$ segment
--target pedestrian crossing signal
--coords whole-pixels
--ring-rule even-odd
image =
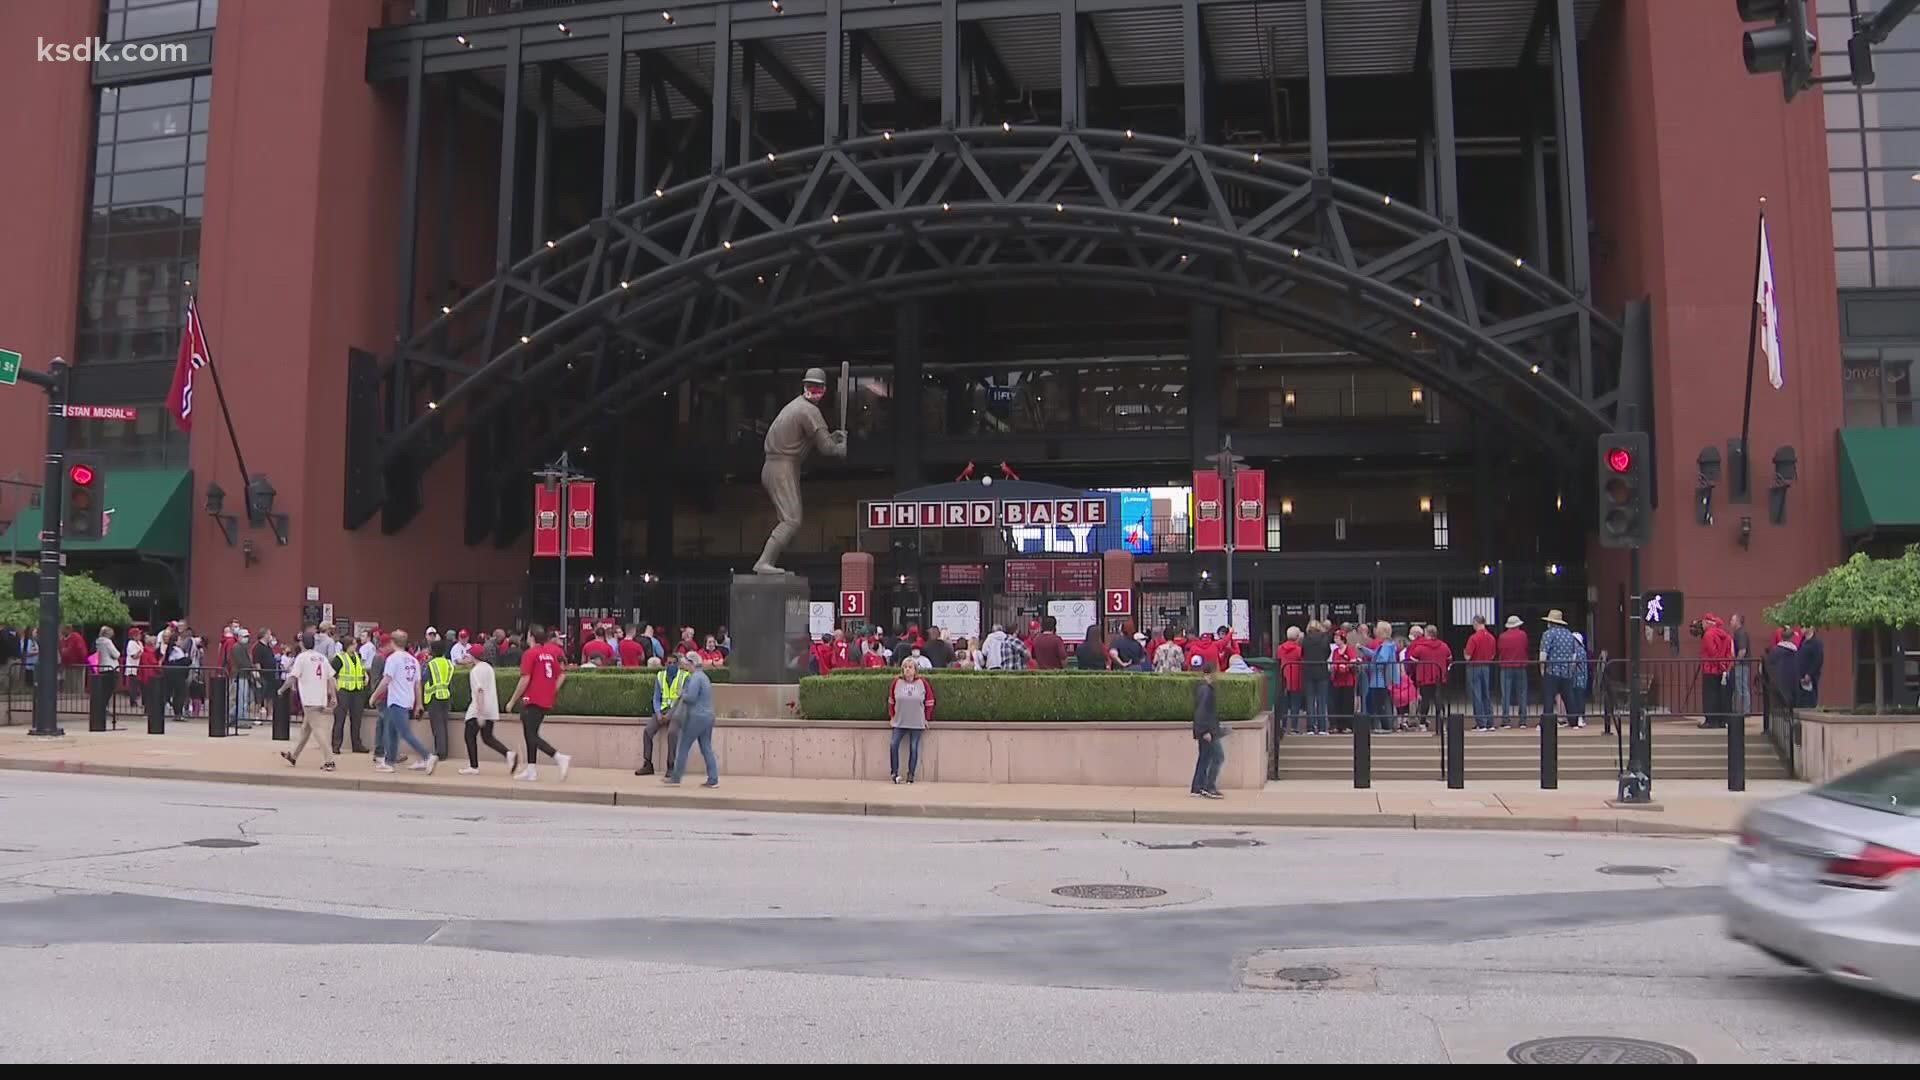
[[[1602,435],[1598,442],[1599,538],[1601,546],[1611,548],[1635,548],[1643,546],[1649,539],[1652,518],[1650,460],[1648,435],[1642,433]]]
[[[86,462],[75,462],[68,467],[62,509],[62,532],[68,538],[76,540],[98,540],[103,538],[105,529],[103,488],[105,479],[96,467]]]

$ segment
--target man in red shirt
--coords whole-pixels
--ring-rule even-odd
[[[1057,633],[1057,619],[1050,615],[1043,618],[1041,631],[1033,637],[1030,648],[1035,668],[1053,670],[1064,669],[1068,651],[1065,642]]]
[[[647,650],[636,637],[635,628],[630,624],[617,644],[618,663],[622,668],[645,667]]]
[[[1468,664],[1467,679],[1475,720],[1475,730],[1491,730],[1494,725],[1491,708],[1492,671],[1497,649],[1495,637],[1488,631],[1485,616],[1474,616],[1473,629],[1465,645],[1464,658]]]
[[[1510,615],[1496,641],[1496,660],[1500,669],[1501,697],[1500,727],[1505,728],[1517,723],[1520,728],[1527,728],[1527,667],[1529,660],[1529,640],[1520,616]],[[1510,709],[1518,720],[1509,721]]]
[[[1704,627],[1700,649],[1703,712],[1705,717],[1699,727],[1704,728],[1725,728],[1733,711],[1734,689],[1732,682],[1733,661],[1735,654],[1733,637],[1724,627],[1717,615],[1709,613],[1700,617]]]
[[[616,656],[615,648],[606,639],[604,630],[596,630],[585,642],[582,647],[582,663],[586,665],[601,666],[611,666]]]
[[[558,646],[551,642],[544,627],[535,624],[530,630],[531,646],[523,653],[519,680],[505,707],[510,712],[525,699],[520,709],[527,755],[525,768],[516,778],[529,782],[537,780],[536,762],[538,752],[543,750],[555,761],[564,782],[570,769],[571,757],[558,752],[540,737],[539,727],[554,706],[559,689],[566,679],[565,659]]]

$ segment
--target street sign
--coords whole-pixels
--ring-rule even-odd
[[[1643,590],[1643,617],[1646,624],[1652,626],[1674,626],[1683,624],[1685,613],[1683,594],[1677,590]]]
[[[843,618],[865,618],[867,609],[866,600],[866,592],[857,590],[842,590],[840,594],[839,606],[840,614]]]
[[[13,385],[17,383],[22,361],[22,357],[20,353],[8,350],[0,349],[0,385]]]
[[[69,404],[62,407],[62,415],[69,419],[85,419],[108,420],[131,422],[137,420],[137,408],[129,406],[86,405]]]

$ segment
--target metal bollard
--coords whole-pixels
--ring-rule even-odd
[[[163,688],[166,684],[159,681],[151,681],[146,684],[144,700],[147,717],[147,730],[149,734],[165,734],[167,695]]]
[[[1370,715],[1356,715],[1353,719],[1353,786],[1357,789],[1370,788],[1371,742],[1372,726],[1375,719]]]
[[[1445,719],[1445,729],[1446,751],[1445,762],[1447,785],[1450,789],[1463,789],[1465,780],[1464,757],[1464,717],[1455,709]]]
[[[1558,722],[1547,718],[1543,711],[1540,729],[1540,785],[1543,790],[1557,789],[1558,784],[1557,767],[1557,752]]]
[[[108,713],[112,705],[112,691],[108,688],[105,676],[97,672],[90,672],[86,683],[89,693],[89,716],[88,731],[93,732],[103,732],[108,730]]]
[[[271,709],[272,741],[290,741],[290,700],[287,692],[281,691],[273,695]]]
[[[1727,790],[1737,792],[1746,790],[1745,715],[1737,713],[1729,713],[1727,727]]]
[[[228,679],[223,675],[217,675],[207,679],[208,737],[222,738],[228,736]]]

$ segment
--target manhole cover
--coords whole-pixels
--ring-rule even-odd
[[[184,846],[192,846],[206,848],[245,848],[257,846],[257,842],[245,839],[216,837],[191,840],[186,842]]]
[[[1697,1064],[1697,1059],[1690,1053],[1673,1045],[1643,1040],[1605,1036],[1567,1036],[1533,1040],[1516,1045],[1507,1052],[1510,1062],[1524,1064]]]
[[[1274,977],[1281,980],[1298,983],[1316,983],[1329,982],[1339,978],[1340,974],[1337,970],[1322,966],[1281,967],[1272,973]]]
[[[1598,868],[1599,872],[1605,874],[1623,876],[1658,876],[1673,873],[1673,869],[1669,867],[1652,865],[1620,864],[1612,864]]]
[[[1105,901],[1135,901],[1159,898],[1167,895],[1167,890],[1151,886],[1127,884],[1074,884],[1055,887],[1051,891],[1054,895],[1071,899]]]

